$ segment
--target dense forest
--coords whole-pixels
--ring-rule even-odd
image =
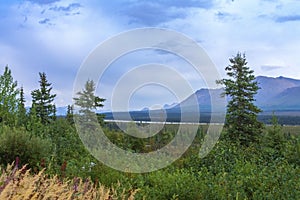
[[[258,89],[253,81],[253,71],[246,67],[246,61],[243,55],[239,54],[230,60],[231,65],[225,69],[233,76],[235,68],[244,70],[243,75],[236,83],[231,79],[218,80],[218,83],[225,85],[227,95],[237,94],[229,104],[225,127],[218,142],[210,153],[205,158],[199,158],[199,149],[207,132],[208,124],[199,126],[196,136],[191,146],[180,159],[163,169],[156,171],[142,174],[118,171],[108,167],[93,157],[84,146],[77,132],[74,121],[75,115],[87,116],[94,109],[103,106],[104,99],[93,95],[95,84],[89,80],[74,100],[76,105],[81,108],[78,113],[74,113],[73,105],[69,105],[68,110],[65,117],[56,117],[55,94],[53,94],[51,85],[45,73],[39,73],[41,87],[31,92],[32,104],[28,111],[25,107],[25,101],[23,88],[18,86],[9,68],[5,67],[4,72],[0,77],[0,114],[1,118],[0,129],[0,199],[25,199],[26,195],[28,199],[90,199],[230,199],[300,199],[300,128],[288,129],[280,125],[276,116],[272,116],[271,126],[266,126],[256,119],[260,110],[252,105],[252,97]],[[100,124],[106,136],[115,144],[125,150],[138,153],[145,153],[157,150],[169,143],[177,132],[178,125],[167,125],[157,134],[149,138],[143,139],[124,134],[120,128],[112,122],[103,122],[103,116],[99,115],[96,121],[89,122],[89,127],[93,123]],[[240,84],[248,89],[247,93],[234,84]],[[86,129],[87,134],[90,129]]]

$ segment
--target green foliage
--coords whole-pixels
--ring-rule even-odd
[[[56,96],[56,94],[51,94],[52,87],[50,82],[49,84],[45,73],[39,73],[40,79],[39,84],[40,82],[40,89],[35,90],[31,92],[32,98],[32,108],[36,109],[34,114],[41,119],[41,123],[43,124],[47,124],[51,122],[55,117],[55,113],[56,111],[55,106],[53,103],[54,99]],[[31,112],[31,115],[33,115],[33,112]]]
[[[84,88],[83,91],[77,92],[77,96],[79,97],[74,98],[75,104],[76,106],[80,107],[80,108],[79,112],[83,114],[88,114],[94,111],[95,109],[103,107],[103,102],[106,100],[104,99],[94,95],[95,89],[95,84],[93,80],[88,80],[86,83]]]
[[[5,127],[2,127],[0,138],[0,163],[5,166],[6,165],[13,162],[17,158],[15,157],[20,157],[21,164],[29,164],[29,167],[33,167],[38,166],[41,160],[49,157],[49,155],[51,144],[49,141],[32,135],[22,128],[21,129]]]
[[[61,172],[61,167],[65,162],[67,170],[64,173],[69,176],[73,176],[84,175],[82,168],[90,163],[92,159],[89,153],[85,148],[82,143],[76,131],[74,126],[70,125],[66,119],[61,118],[53,122],[49,128],[47,135],[49,139],[53,145],[51,157],[51,166],[53,173],[60,174]]]
[[[74,127],[63,117],[48,125],[47,134],[47,140],[52,148],[47,150],[51,155],[47,154],[46,163],[39,163],[47,168],[46,173],[57,174],[61,177],[78,177],[86,178],[90,177],[95,182],[99,181],[102,185],[118,187],[120,193],[126,188],[140,189],[135,198],[140,199],[252,199],[300,199],[300,186],[299,179],[300,166],[299,159],[300,135],[286,136],[280,126],[276,125],[266,128],[266,133],[262,136],[259,144],[248,146],[240,145],[223,139],[219,141],[211,152],[203,159],[198,158],[199,145],[203,132],[207,127],[200,127],[196,143],[174,164],[162,170],[144,174],[138,174],[124,173],[110,168],[92,158],[81,143]],[[21,129],[14,129],[14,131],[6,127],[1,133],[1,146],[23,147],[28,139],[27,135],[34,137]],[[44,157],[39,156],[43,149],[38,150],[18,150],[18,152],[28,152],[33,158],[28,158],[23,154],[13,153],[12,160],[18,155],[23,163],[28,162],[32,166],[36,166]],[[123,148],[128,148],[126,142],[135,142],[125,138],[121,131],[108,129],[109,125],[104,130],[112,142]],[[172,133],[175,126],[169,125],[162,130],[162,135],[166,132]],[[280,140],[272,138],[269,134],[273,135],[274,131],[282,136]],[[170,138],[161,137],[161,142],[166,143]],[[13,142],[18,135],[18,142]],[[277,143],[281,145],[280,149],[277,148]],[[36,147],[37,140],[33,143]],[[9,137],[10,139],[3,139]]]
[[[87,148],[91,150],[92,149],[97,149],[99,144],[102,143],[97,139],[99,138],[97,135],[99,132],[101,121],[101,117],[97,116],[95,112],[97,108],[103,107],[102,103],[106,100],[94,95],[95,89],[95,84],[93,80],[88,80],[85,85],[82,91],[77,92],[77,97],[73,98],[75,105],[78,109],[74,116],[74,120],[76,121],[76,127],[80,134],[82,140],[84,144],[88,146]],[[100,119],[100,124],[99,122]]]
[[[92,80],[87,82],[82,92],[78,92],[78,97],[74,98],[75,104],[80,108],[79,113],[73,113],[73,107],[69,105],[66,118],[58,118],[54,121],[55,109],[53,102],[55,95],[51,95],[51,85],[47,82],[45,74],[41,74],[40,89],[32,92],[34,102],[30,111],[30,115],[26,117],[25,101],[22,87],[20,91],[20,99],[17,98],[18,92],[16,85],[11,76],[10,71],[7,67],[0,81],[1,85],[1,113],[5,118],[0,127],[0,165],[5,165],[14,161],[16,157],[20,158],[22,164],[28,164],[34,173],[46,167],[45,173],[59,180],[66,178],[74,178],[91,179],[96,185],[99,181],[102,185],[115,188],[118,194],[129,194],[139,188],[136,199],[300,199],[300,131],[299,127],[287,127],[278,125],[278,119],[273,115],[272,126],[262,127],[260,123],[256,121],[256,115],[259,110],[252,104],[254,100],[253,96],[258,89],[257,85],[254,81],[253,71],[246,66],[245,56],[238,55],[229,61],[233,64],[226,69],[230,78],[218,81],[225,85],[225,94],[231,96],[231,102],[228,106],[227,126],[223,132],[220,139],[210,153],[204,159],[197,156],[208,126],[200,126],[193,144],[183,155],[179,160],[164,169],[149,173],[141,174],[124,173],[110,168],[101,163],[91,156],[81,141],[89,140],[90,149],[95,150],[101,142],[96,139],[100,123],[108,139],[117,146],[126,150],[141,153],[151,152],[161,148],[169,143],[177,133],[179,125],[165,125],[156,135],[149,138],[136,138],[125,134],[113,123],[103,123],[103,115],[95,115],[94,110],[103,106],[103,99],[94,95],[95,85]],[[136,127],[131,124],[126,124],[127,132],[138,133]],[[83,126],[75,127],[73,119],[79,116]],[[104,155],[109,156],[118,156],[102,150],[98,151]],[[79,137],[76,127],[84,134]],[[122,158],[115,157],[119,163],[123,162]],[[145,123],[137,125],[146,128]],[[126,189],[133,188],[131,192]],[[0,188],[4,182],[0,182]],[[187,128],[185,134],[189,133]]]
[[[18,97],[19,91],[17,88],[17,82],[13,80],[12,73],[11,75],[11,70],[6,65],[3,75],[0,76],[0,116],[2,123],[3,123],[10,126],[14,126],[16,122],[17,118],[18,101]]]
[[[278,158],[282,156],[282,154],[285,150],[287,139],[285,135],[282,130],[282,128],[279,124],[278,126],[278,121],[277,117],[273,115],[272,120],[272,125],[271,127],[267,127],[264,134],[260,139],[261,139],[261,143],[263,146],[264,150],[266,154],[264,155],[268,155],[265,159],[269,158],[273,160]]]
[[[204,126],[199,129],[197,141],[181,158],[172,165],[165,169],[145,174],[138,174],[122,173],[98,163],[92,169],[91,176],[107,186],[111,186],[120,182],[123,186],[141,189],[135,198],[140,199],[241,199],[300,199],[299,166],[299,135],[288,137],[284,133],[280,126],[274,127],[268,127],[264,130],[270,133],[278,128],[278,133],[284,136],[283,141],[275,139],[282,147],[277,149],[276,145],[271,145],[274,138],[270,137],[265,134],[260,136],[260,143],[254,143],[250,146],[246,146],[226,140],[222,137],[209,155],[202,159],[198,158],[199,144],[202,141],[203,131],[208,128]],[[110,140],[119,146],[124,147],[121,143],[133,142],[125,138],[119,130],[114,130],[112,126],[106,125],[112,129],[105,131]],[[172,132],[174,127],[168,126],[162,132]],[[163,143],[169,140],[162,137]]]
[[[26,128],[31,134],[35,136],[39,136],[44,137],[44,135],[43,133],[46,128],[42,123],[41,121],[41,117],[40,119],[37,114],[35,105],[33,105],[30,109],[30,113],[28,117],[27,123],[26,124]]]
[[[74,114],[74,109],[72,105],[68,105],[67,108],[66,120],[70,123],[68,124],[74,124],[74,118],[73,120]]]
[[[225,124],[230,134],[230,138],[231,140],[240,142],[241,144],[248,145],[252,142],[257,141],[257,136],[261,133],[262,127],[262,123],[257,120],[257,114],[262,111],[252,103],[255,101],[254,96],[257,92],[259,88],[258,84],[255,80],[254,71],[250,69],[247,65],[245,54],[244,56],[239,53],[233,58],[230,58],[229,60],[231,64],[225,68],[227,75],[231,78],[227,79],[218,80],[217,83],[225,86],[225,90],[224,94],[228,96],[230,99],[227,106],[226,124]]]
[[[20,92],[20,97],[18,103],[18,111],[17,115],[18,121],[17,119],[18,123],[18,126],[22,126],[25,127],[27,122],[27,115],[25,105],[26,100],[25,100],[23,87],[21,87]]]

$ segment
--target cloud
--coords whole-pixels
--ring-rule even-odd
[[[59,12],[61,11],[66,12],[70,12],[81,7],[82,7],[82,5],[78,3],[72,3],[67,6],[55,6],[50,8],[49,10],[57,11]]]
[[[81,13],[81,9],[79,9],[83,6],[79,3],[75,3],[65,4],[64,2],[60,2],[56,1],[52,3],[47,4],[45,3],[41,5],[30,1],[31,2],[25,2],[17,7],[15,11],[18,13],[22,13],[24,19],[22,23],[21,22],[21,26],[25,27],[29,25],[34,25],[31,23],[37,23],[41,25],[56,25],[60,23],[64,23],[66,21],[70,21],[65,18],[65,16],[69,17],[82,14]]]
[[[269,65],[263,65],[262,67],[261,65],[261,70],[264,71],[270,71],[282,68],[285,68],[283,66],[279,66]]]
[[[49,24],[50,20],[51,19],[46,18],[44,19],[39,21],[39,24]]]
[[[180,18],[184,18],[189,13],[188,9],[194,8],[209,9],[213,7],[215,1],[207,0],[188,0],[184,1],[178,0],[166,0],[150,1],[143,0],[139,1],[118,1],[107,3],[102,3],[101,6],[108,16],[112,14],[112,13],[116,14],[116,13],[120,16],[124,16],[129,19],[129,24],[134,24],[150,26],[154,26],[176,19]]]
[[[26,0],[33,3],[41,4],[42,5],[49,4],[61,1],[59,0]]]
[[[80,65],[89,52],[100,43],[114,35],[133,28],[141,28],[145,26],[163,27],[178,31],[198,42],[215,64],[222,75],[226,76],[224,67],[228,65],[228,59],[238,51],[245,52],[249,63],[257,75],[275,76],[300,77],[300,63],[298,54],[300,45],[299,35],[300,27],[292,23],[284,23],[298,20],[299,1],[290,0],[257,0],[249,1],[237,0],[233,2],[229,0],[186,0],[165,0],[149,1],[143,0],[103,1],[93,0],[89,1],[77,0],[28,0],[26,1],[4,1],[0,3],[0,23],[3,30],[0,34],[0,63],[2,67],[9,63],[16,80],[22,85],[28,94],[38,87],[38,71],[45,71],[58,95],[56,99],[58,106],[63,106],[71,103],[71,96],[74,78]],[[127,72],[131,67],[149,63],[158,63],[172,66],[187,80],[196,91],[206,83],[199,83],[202,77],[197,76],[187,63],[178,56],[159,50],[155,50],[126,56],[111,66],[102,82],[105,87],[100,86],[99,95],[108,98],[113,86],[123,74]],[[135,93],[136,101],[141,97],[140,104],[147,105],[147,99],[142,99],[145,91],[152,89],[148,87]],[[162,93],[157,93],[154,99],[164,99]],[[172,81],[177,82],[168,74],[160,73]],[[156,94],[154,88],[152,92]]]
[[[186,8],[195,7],[207,9],[212,8],[214,4],[214,0],[188,0],[184,1],[180,0],[158,0],[156,2],[164,7],[175,7]],[[145,0],[144,2],[146,2]]]
[[[220,11],[215,14],[217,18],[221,21],[226,21],[231,20],[231,21],[236,19],[238,18],[234,15],[230,13],[222,11]]]
[[[140,24],[150,26],[154,26],[168,21],[177,18],[183,18],[187,15],[185,13],[170,9],[166,11],[165,12],[165,8],[158,4],[146,3],[144,3],[139,5],[137,4],[130,6],[130,8],[126,10],[122,10],[121,13],[129,17],[130,19],[130,23]]]
[[[275,18],[275,21],[279,23],[282,23],[296,21],[300,21],[300,15],[287,15],[285,16],[279,16]]]

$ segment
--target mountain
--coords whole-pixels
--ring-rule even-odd
[[[276,78],[263,76],[259,76],[255,78],[260,88],[261,88],[256,95],[255,98],[256,99],[255,104],[265,112],[272,112],[295,111],[300,113],[300,80],[284,77],[281,76]],[[220,98],[220,97],[224,89],[205,89],[203,88],[198,90],[180,103],[166,104],[162,107],[166,110],[167,115],[176,114],[180,114],[181,110],[183,110],[190,113],[195,112],[197,106],[201,113],[211,113],[211,100],[215,100],[214,104],[215,106],[214,111],[216,112],[225,111],[220,109],[223,108],[224,110],[224,99]],[[147,115],[149,116],[149,111],[150,109],[146,107],[140,111],[132,111],[136,116]],[[57,107],[57,116],[62,116],[66,115],[67,107]],[[111,117],[110,111],[103,111],[100,113],[104,113]]]
[[[255,104],[265,112],[280,111],[300,111],[300,80],[293,79],[280,76],[276,78],[262,76],[258,76],[256,79],[260,88],[261,88],[255,96]],[[185,110],[195,110],[195,103],[192,104],[194,98],[196,98],[198,102],[198,106],[201,112],[211,112],[211,100],[215,100],[214,105],[216,106],[215,111],[219,112],[222,107],[222,102],[224,103],[220,97],[224,89],[200,89],[186,99],[180,103],[173,107],[168,109],[169,112],[180,112],[180,109],[185,108]]]
[[[264,111],[278,111],[291,110],[300,111],[300,80],[293,79],[280,76],[281,77],[274,78],[270,77],[258,76],[256,80],[257,80],[261,89],[259,90],[257,95],[255,96],[256,100],[256,105],[260,107]]]
[[[65,107],[56,107],[56,116],[65,116],[67,113],[67,106],[63,106]],[[30,106],[26,106],[25,108],[27,113],[31,112],[30,111],[31,106],[30,108]]]
[[[67,107],[66,106],[64,107],[56,107],[56,115],[59,116],[65,116],[67,113]]]
[[[178,112],[181,110],[179,109],[184,109],[186,111],[191,112],[195,111],[195,106],[198,106],[200,112],[211,112],[211,100],[215,100],[214,104],[216,107],[216,111],[220,111],[222,107],[222,105],[225,105],[224,99],[220,98],[223,91],[223,89],[200,89],[186,99],[180,103],[175,105],[175,106],[168,109],[169,112]]]
[[[259,116],[260,120],[269,123],[271,115],[274,111],[277,116],[280,116],[279,121],[283,124],[288,124],[299,123],[300,115],[300,80],[283,77],[282,76],[275,78],[271,77],[259,76],[256,79],[260,88],[261,88],[255,96],[256,101],[254,103],[264,111]],[[200,89],[181,102],[176,104],[166,105],[164,107],[166,116],[166,120],[171,122],[182,121],[181,118],[183,112],[186,116],[190,116],[192,123],[196,119],[195,114],[199,108],[200,114],[199,122],[209,123],[211,114],[214,111],[217,115],[219,112],[224,113],[226,108],[226,104],[229,98],[220,98],[224,90],[220,88],[218,89]],[[119,119],[125,120],[146,121],[153,120],[153,118],[159,121],[162,117],[162,110],[150,110],[146,108],[140,111],[130,111],[130,118],[122,112],[118,113]],[[111,112],[105,112],[106,119],[112,119],[114,118]],[[212,110],[211,101],[214,100],[214,110]],[[291,116],[294,116],[293,120],[291,120]]]
[[[272,97],[267,99],[261,106],[261,108],[265,111],[275,110],[279,110],[284,111],[284,110],[293,111],[300,111],[300,86],[298,87],[296,87],[288,88],[276,95]]]

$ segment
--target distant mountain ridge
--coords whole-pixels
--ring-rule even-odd
[[[276,78],[263,76],[259,76],[255,78],[260,88],[261,88],[255,96],[256,101],[254,103],[265,112],[280,111],[300,111],[300,80],[289,78],[283,77],[281,76]],[[218,89],[200,89],[183,101],[168,109],[169,112],[179,112],[180,108],[185,107],[190,107],[190,111],[194,110],[196,105],[192,105],[188,102],[192,102],[192,98],[197,98],[200,112],[211,112],[211,100],[215,100],[214,104],[217,108],[216,107],[216,111],[222,107],[222,100],[220,97],[223,92],[222,88]]]
[[[266,111],[270,111],[274,110],[276,111],[293,110],[297,111],[300,110],[300,80],[283,77],[282,76],[275,78],[261,76],[257,76],[257,81],[261,88],[256,96],[256,103],[262,110]]]
[[[166,113],[166,121],[173,122],[189,122],[212,123],[211,118],[212,111],[211,100],[214,100],[214,111],[217,117],[213,122],[216,123],[223,123],[226,105],[229,98],[220,98],[220,96],[224,90],[221,88],[219,89],[200,89],[181,102],[176,104],[171,104],[172,106],[166,106],[165,111],[161,110],[154,110],[144,109],[140,111],[130,111],[130,116],[126,115],[122,112],[118,112],[116,119],[110,111],[105,113],[106,119],[144,121],[162,121],[161,115],[162,111]],[[263,122],[268,124],[271,120],[273,111],[278,118],[280,124],[300,125],[300,80],[283,77],[271,78],[273,77],[258,76],[256,80],[261,88],[255,96],[256,101],[254,102],[263,112],[259,114],[258,119]],[[182,119],[182,110],[188,118],[189,119]],[[194,112],[199,109],[200,113],[200,117]],[[197,99],[196,104],[193,99]]]
[[[272,77],[261,76],[257,76],[256,79],[260,88],[261,88],[256,95],[255,98],[256,99],[255,104],[265,112],[273,112],[295,111],[300,113],[300,80],[296,79],[289,78],[281,76],[276,78]],[[215,99],[216,110],[220,109],[222,102],[220,96],[224,89],[202,89],[204,88],[198,90],[193,94],[183,101],[179,103],[175,103],[168,105],[166,104],[162,107],[169,113],[180,113],[182,107],[191,112],[195,111],[195,106],[198,106],[200,112],[204,112],[208,113],[211,112],[211,99]],[[57,107],[57,115],[59,116],[66,115],[67,107]],[[135,114],[141,112],[148,113],[150,108],[145,107],[140,111],[134,111]],[[191,105],[191,98],[195,98],[196,97],[198,101],[198,105]],[[106,114],[111,113],[109,112],[105,112]]]

